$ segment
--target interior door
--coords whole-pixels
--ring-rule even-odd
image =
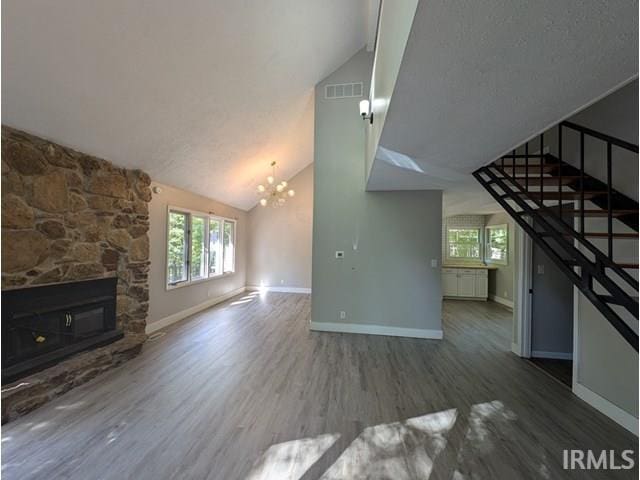
[[[540,248],[534,242],[532,250],[532,287],[531,310],[531,345],[532,357],[555,358],[570,357],[573,351],[573,286],[570,280]]]

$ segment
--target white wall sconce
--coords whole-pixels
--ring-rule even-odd
[[[371,125],[373,122],[373,112],[370,111],[370,102],[367,100],[363,100],[359,102],[359,106],[360,114],[363,120],[367,120],[368,119]]]

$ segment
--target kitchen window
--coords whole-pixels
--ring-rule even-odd
[[[447,254],[448,258],[459,260],[481,260],[481,228],[451,227],[447,229]]]
[[[506,265],[508,264],[508,225],[504,224],[505,225],[492,225],[485,228],[486,243],[485,248],[485,262]]]

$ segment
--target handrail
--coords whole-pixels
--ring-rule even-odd
[[[589,135],[620,147],[631,151],[635,153],[639,153],[639,146],[631,143],[591,129],[568,121],[564,121],[559,124],[567,127],[582,133]]]
[[[639,146],[564,120],[557,125],[558,133],[557,157],[545,152],[544,133],[539,134],[539,152],[534,154],[530,152],[528,140],[524,145],[524,154],[513,150],[492,163],[475,171],[473,175],[498,202],[551,258],[634,349],[638,351],[638,335],[617,312],[611,308],[611,303],[621,306],[638,320],[638,301],[623,288],[625,284],[636,292],[639,288],[639,283],[626,269],[625,264],[617,264],[614,255],[614,234],[613,223],[614,211],[629,209],[632,203],[638,209],[638,203],[613,189],[613,164],[615,151],[612,145],[639,154]],[[605,143],[606,147],[606,180],[588,175],[585,171],[585,135]],[[586,238],[585,229],[585,201],[593,202],[603,213],[607,221],[606,232],[599,236],[607,240],[606,252]],[[565,138],[569,129],[579,133],[579,150],[576,158],[565,158]],[[579,226],[574,221],[566,222],[563,213],[565,199],[579,200]],[[638,224],[624,215],[616,218],[638,232]],[[542,234],[524,219],[524,215],[530,216],[542,229]],[[607,293],[602,295],[593,288],[596,283]],[[545,202],[558,200],[557,207],[550,207]],[[524,171],[524,177],[516,175],[516,167]],[[549,186],[554,189],[548,194],[545,186]],[[530,191],[531,184],[540,187]],[[532,165],[530,159],[540,159]],[[572,208],[572,218],[576,209],[575,204]],[[551,238],[551,244],[545,238]]]

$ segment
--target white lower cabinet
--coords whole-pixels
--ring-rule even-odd
[[[443,268],[442,273],[442,288],[444,297],[454,297],[477,298],[486,300],[488,295],[488,270],[480,268],[468,269],[470,268]]]
[[[475,289],[476,277],[475,273],[462,273],[458,275],[458,290],[457,295],[460,296],[471,297],[475,296]]]
[[[443,271],[442,278],[442,287],[444,296],[457,296],[458,288],[458,281],[456,273],[444,273]]]
[[[480,297],[486,299],[488,296],[488,277],[486,274],[489,271],[485,270],[480,271],[484,271],[486,275],[476,275],[475,282],[475,297]]]

